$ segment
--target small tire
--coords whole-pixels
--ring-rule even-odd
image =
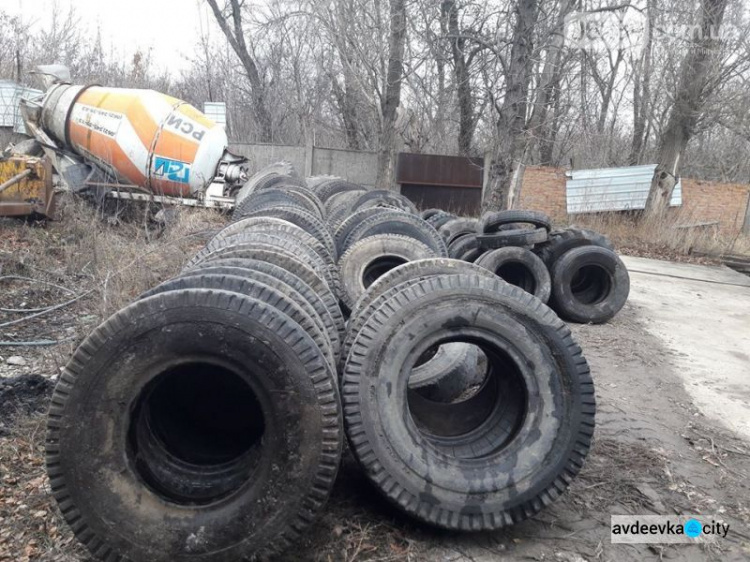
[[[551,280],[549,271],[543,261],[529,250],[518,247],[506,247],[489,251],[478,258],[475,263],[479,266],[484,267],[508,283],[518,287],[528,293],[532,294],[545,303],[549,300],[551,292]]]
[[[589,245],[572,249],[561,256],[555,263],[552,270],[552,294],[551,305],[562,318],[581,323],[603,323],[614,317],[626,303],[629,293],[630,283],[627,268],[620,258],[612,251],[598,246]]]

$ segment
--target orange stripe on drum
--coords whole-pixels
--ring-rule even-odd
[[[91,87],[84,91],[76,102],[86,105],[90,105],[105,110],[123,114],[130,122],[138,137],[146,149],[150,150],[152,141],[158,130],[159,126],[144,106],[142,101],[133,93],[122,93],[103,88]]]
[[[70,134],[71,142],[115,169],[122,176],[133,184],[141,187],[145,185],[146,177],[130,159],[119,145],[116,140],[106,135],[97,132],[75,123],[70,123]]]
[[[183,137],[168,130],[164,129],[160,134],[154,149],[155,154],[179,161],[192,163],[195,159],[199,145],[197,142],[192,142]]]

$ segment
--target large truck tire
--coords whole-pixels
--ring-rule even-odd
[[[568,327],[536,298],[498,279],[490,280],[480,276],[462,274],[428,278],[393,296],[371,315],[355,339],[343,373],[342,388],[347,435],[352,450],[373,485],[401,509],[417,519],[442,528],[469,531],[497,529],[529,518],[561,495],[581,468],[591,445],[595,411],[594,388],[588,366]],[[401,375],[434,343],[469,342],[478,345],[489,361],[488,375],[479,390],[464,401],[438,405],[409,390],[407,378]]]
[[[528,249],[517,247],[506,247],[486,252],[475,261],[476,265],[484,267],[505,281],[535,296],[545,303],[549,300],[551,292],[551,280],[549,271],[543,261]]]
[[[287,549],[313,521],[325,503],[335,480],[342,446],[341,413],[333,372],[319,348],[302,328],[272,306],[232,292],[200,289],[168,292],[137,301],[103,323],[78,348],[60,378],[51,401],[46,442],[46,459],[51,489],[63,515],[80,541],[99,559],[168,562],[185,559],[210,562],[263,558]]]
[[[414,239],[409,237],[390,234],[380,234],[365,238],[351,246],[341,257],[339,263],[340,278],[342,287],[341,299],[349,311],[369,286],[388,271],[400,265],[410,261],[435,257],[435,252],[429,247]]]
[[[630,285],[627,268],[620,258],[612,251],[598,246],[588,245],[569,250],[555,261],[552,271],[552,296],[551,305],[562,318],[581,323],[603,323],[615,316],[622,308],[627,301]]]
[[[438,232],[417,215],[410,214],[400,210],[393,209],[363,219],[355,225],[343,241],[340,248],[341,254],[358,241],[370,236],[384,234],[390,234],[410,237],[429,247],[439,256],[448,257],[448,250],[445,243]]]

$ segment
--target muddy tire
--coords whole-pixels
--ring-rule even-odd
[[[473,264],[454,259],[439,257],[408,262],[389,271],[377,279],[370,285],[352,310],[352,317],[358,317],[376,298],[404,282],[414,279],[437,275],[446,275],[462,273],[482,275],[489,279],[493,278],[486,269]]]
[[[537,244],[546,242],[548,238],[548,232],[545,228],[527,229],[520,228],[509,230],[501,230],[495,233],[478,235],[477,238],[480,246],[485,249],[494,249],[509,246],[520,246],[530,248]]]
[[[280,278],[291,284],[296,282],[280,273],[277,267],[298,278],[316,294],[320,297],[336,325],[337,330],[342,341],[345,335],[345,321],[339,305],[337,296],[325,281],[324,277],[294,255],[266,245],[259,245],[253,246],[245,245],[235,251],[225,253],[183,269],[183,273],[195,270],[221,266],[240,267],[251,267]],[[305,287],[297,288],[301,292],[306,291]]]
[[[507,247],[490,251],[482,255],[476,260],[475,264],[487,269],[505,281],[535,296],[545,303],[549,300],[551,292],[551,278],[546,266],[540,258],[527,249],[516,247]]]
[[[447,222],[438,229],[438,231],[448,246],[459,237],[466,234],[477,234],[479,222],[475,219],[457,218]]]
[[[481,384],[484,374],[478,371],[478,365],[480,352],[477,347],[471,344],[458,342],[438,346],[431,358],[422,364],[414,367],[410,373],[408,388],[431,400],[441,402],[451,402],[457,399],[473,385]]]
[[[408,262],[437,256],[433,250],[420,242],[409,237],[390,234],[379,234],[361,240],[350,247],[341,257],[339,261],[339,277],[341,281],[341,300],[350,310],[369,286],[388,271],[400,265]]]
[[[310,336],[285,315],[267,304],[227,291],[189,290],[164,293],[133,303],[102,324],[80,345],[59,380],[52,399],[46,437],[46,461],[52,492],[65,518],[80,541],[99,559],[167,561],[185,559],[206,562],[262,558],[284,550],[294,543],[324,505],[335,480],[342,443],[340,407],[332,370]]]
[[[360,196],[352,206],[353,211],[374,206],[384,206],[393,207],[414,215],[419,215],[415,205],[406,197],[390,190],[371,190]]]
[[[343,374],[342,390],[347,434],[351,449],[371,481],[388,499],[415,518],[442,528],[469,531],[496,529],[531,517],[563,492],[581,468],[590,446],[595,414],[594,389],[588,366],[566,325],[538,299],[501,281],[468,274],[428,278],[395,295],[371,315],[356,337]],[[490,374],[476,393],[462,402],[440,405],[416,398],[402,375],[431,345],[456,341],[474,343],[489,358]]]
[[[448,250],[439,233],[427,223],[416,215],[410,214],[397,210],[389,210],[363,219],[353,227],[344,240],[339,250],[343,254],[347,249],[360,240],[374,235],[389,234],[410,237],[429,247],[439,256],[448,257]]]
[[[236,259],[222,260],[200,264],[196,269],[183,272],[180,277],[207,274],[232,275],[259,280],[265,284],[283,291],[296,301],[296,293],[307,301],[321,321],[331,343],[334,355],[339,356],[344,333],[345,321],[337,305],[332,313],[324,298],[316,292],[298,276],[277,265],[259,260],[234,258]],[[330,302],[335,302],[335,297],[331,294]]]
[[[479,244],[478,235],[474,234],[464,234],[459,236],[452,242],[448,248],[449,254],[451,258],[473,263],[477,259],[481,256],[484,251]]]
[[[518,224],[530,224],[536,227],[545,229],[549,231],[551,227],[551,220],[549,216],[544,213],[538,211],[522,210],[501,210],[503,211],[490,212],[483,215],[480,221],[480,231],[484,233],[492,233],[500,231],[502,226]]]
[[[614,252],[615,248],[611,241],[605,236],[601,234],[591,230],[576,228],[568,228],[568,229],[557,231],[551,231],[548,242],[534,248],[534,252],[544,261],[548,268],[552,268],[556,260],[565,253],[572,249],[579,247],[592,245],[602,247],[610,250]]]
[[[321,220],[313,214],[298,208],[290,207],[276,207],[257,211],[247,214],[245,218],[249,218],[257,216],[263,216],[282,219],[287,221],[301,228],[313,236],[324,244],[334,258],[337,258],[337,250],[330,231],[327,225]]]
[[[383,213],[387,213],[393,210],[386,207],[374,207],[357,211],[351,214],[339,224],[335,232],[334,237],[339,255],[345,251],[344,244],[351,233],[362,222],[372,217]]]
[[[628,298],[630,285],[628,271],[621,259],[612,251],[598,246],[588,245],[570,250],[561,256],[555,263],[552,270],[552,294],[551,305],[562,318],[581,323],[602,323],[612,318],[622,309]]]

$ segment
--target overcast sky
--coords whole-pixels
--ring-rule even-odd
[[[6,11],[21,15],[24,22],[46,25],[49,21],[51,8],[56,2],[65,12],[69,6],[73,6],[83,26],[89,29],[93,35],[100,26],[105,49],[113,47],[115,52],[130,57],[138,46],[144,49],[152,47],[152,59],[158,67],[178,71],[187,67],[183,56],[192,54],[202,25],[204,29],[210,24],[212,34],[219,33],[212,21],[210,11],[202,0],[0,0],[0,5]]]

